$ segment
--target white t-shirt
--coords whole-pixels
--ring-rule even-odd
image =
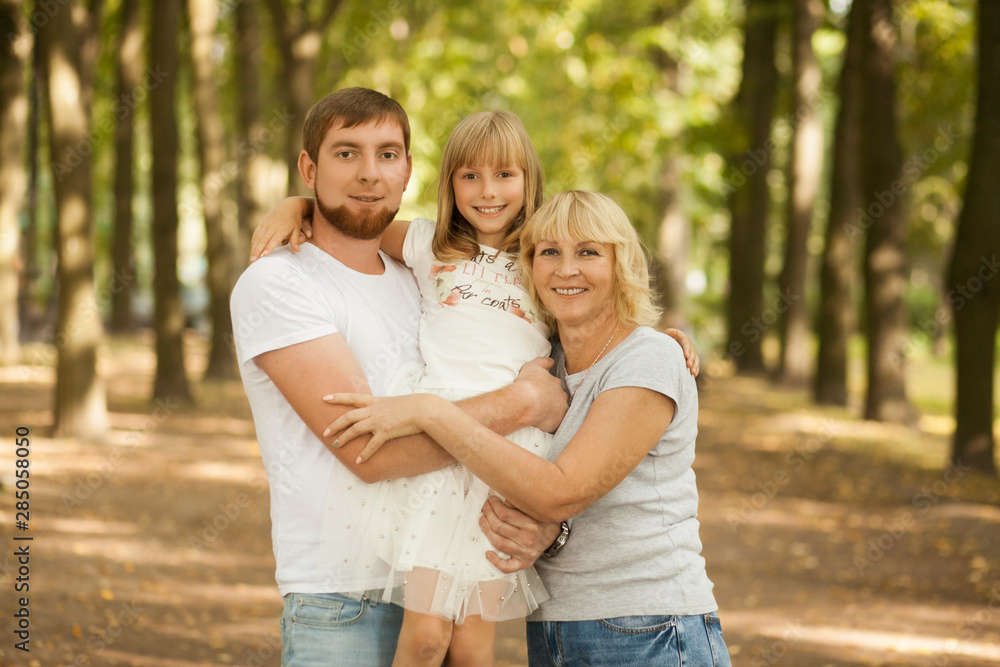
[[[409,224],[403,247],[403,258],[415,275],[423,301],[424,316],[421,322],[419,340],[427,371],[420,381],[421,388],[464,390],[467,396],[498,389],[513,383],[523,364],[538,357],[546,357],[550,354],[549,329],[542,321],[519,279],[516,260],[511,255],[482,246],[483,250],[470,260],[442,263],[434,258],[430,248],[436,223],[418,217]]]
[[[254,358],[261,354],[336,333],[342,335],[359,363],[374,395],[385,395],[402,369],[421,362],[417,339],[420,299],[411,273],[382,253],[385,270],[380,276],[357,273],[312,244],[304,244],[298,254],[284,247],[249,266],[232,291],[231,308],[236,349],[243,382],[251,407],[270,488],[273,551],[276,562],[276,579],[280,594],[348,592],[369,589],[386,581],[386,572],[379,568],[368,577],[359,576],[355,561],[360,550],[362,503],[380,485],[367,485],[345,468],[303,422]],[[343,526],[338,543],[319,545],[325,507],[342,508]]]

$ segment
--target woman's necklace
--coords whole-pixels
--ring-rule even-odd
[[[582,387],[594,365],[600,360],[615,336],[619,328],[620,324],[617,324],[611,335],[600,352],[592,363],[587,369],[580,383],[577,388],[577,390]],[[571,404],[573,399],[572,394],[569,398],[568,403]]]

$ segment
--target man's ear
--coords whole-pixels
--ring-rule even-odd
[[[407,163],[407,172],[406,177],[404,183],[404,192],[412,174],[412,154],[407,153],[406,157]]]
[[[306,150],[301,150],[298,160],[298,170],[302,179],[310,190],[315,191],[315,182],[317,167]]]

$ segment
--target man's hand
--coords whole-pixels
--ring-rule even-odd
[[[700,369],[700,360],[691,338],[684,332],[675,328],[669,328],[663,331],[667,335],[675,339],[681,345],[687,366],[692,376],[697,377]]]
[[[534,397],[531,403],[536,412],[530,424],[541,430],[553,434],[558,428],[568,408],[568,398],[560,380],[548,372],[555,362],[549,357],[539,357],[523,365],[513,385],[519,389],[528,392]]]
[[[552,544],[561,531],[560,523],[540,523],[506,503],[496,496],[491,496],[483,506],[483,516],[480,520],[480,525],[492,545],[499,551],[511,557],[509,559],[501,558],[495,551],[486,552],[487,559],[504,573],[511,573],[526,569],[532,565]]]

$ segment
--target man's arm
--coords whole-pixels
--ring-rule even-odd
[[[342,447],[329,448],[337,434],[324,435],[327,426],[350,408],[346,406],[326,404],[321,397],[331,393],[372,393],[363,372],[342,335],[333,334],[258,355],[254,360],[267,374],[309,428],[349,470],[368,483],[404,476],[411,476],[435,470],[453,462],[453,458],[423,433],[399,438],[388,444],[362,466],[354,462],[371,437],[361,437]],[[535,367],[526,369],[511,386],[457,403],[467,414],[495,432],[504,435],[534,423],[545,427],[557,422],[565,408],[565,399],[558,381],[545,372],[543,362],[532,362]]]

